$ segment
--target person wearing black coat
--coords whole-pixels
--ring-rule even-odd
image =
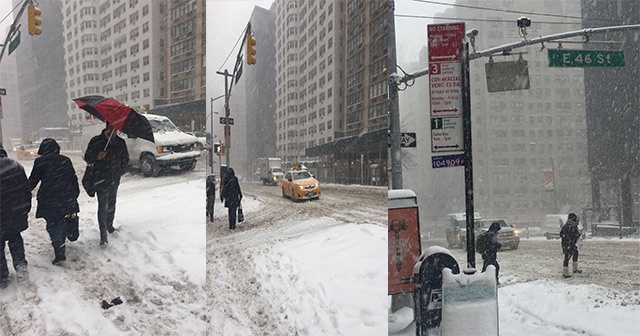
[[[494,221],[489,228],[487,233],[488,235],[486,242],[486,246],[484,251],[482,254],[483,261],[482,272],[484,272],[488,265],[493,265],[496,269],[496,282],[499,286],[499,273],[500,267],[497,261],[497,252],[501,249],[502,245],[498,240],[498,232],[501,230],[500,223]]]
[[[215,175],[207,175],[206,186],[206,212],[207,218],[213,223],[214,217],[215,190],[216,188],[215,179]]]
[[[571,277],[568,266],[569,260],[573,258],[573,273],[582,273],[578,266],[578,251],[577,242],[581,235],[581,233],[578,227],[579,219],[575,213],[570,213],[566,222],[561,229],[560,233],[562,248],[564,256],[563,265],[563,278]]]
[[[8,246],[12,257],[14,270],[16,271],[19,282],[27,280],[28,276],[27,261],[25,255],[24,242],[20,233],[28,228],[28,214],[31,208],[31,194],[28,187],[27,177],[24,169],[22,165],[16,161],[9,158],[6,151],[0,145],[0,245],[1,249],[0,258],[0,288],[4,288],[8,286],[9,280],[9,273],[5,251],[5,242],[8,242]]]
[[[242,193],[239,184],[238,180],[233,169],[229,167],[225,178],[223,182],[223,187],[221,195],[221,201],[223,201],[225,205],[224,206],[228,208],[229,220],[229,229],[235,229],[237,214],[237,209],[240,204],[242,197]]]
[[[100,232],[100,245],[108,244],[107,233],[113,233],[115,230],[113,223],[116,207],[117,192],[120,182],[121,177],[127,170],[129,162],[128,150],[125,141],[116,134],[116,129],[107,123],[105,129],[98,135],[93,137],[90,141],[84,156],[84,160],[89,164],[93,165],[95,188],[98,200],[98,220]]]
[[[79,208],[77,200],[80,192],[76,172],[70,159],[66,156],[60,154],[60,147],[56,140],[51,138],[42,139],[38,152],[39,157],[35,159],[33,168],[29,177],[29,190],[33,191],[40,182],[40,187],[37,194],[38,203],[36,213],[36,218],[44,218],[47,224],[46,229],[49,234],[54,251],[55,258],[52,263],[56,266],[66,259],[65,246],[67,236],[77,230],[76,221],[70,218],[76,219]]]

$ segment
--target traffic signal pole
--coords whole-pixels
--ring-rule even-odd
[[[394,0],[388,1],[388,20],[389,28],[387,52],[388,52],[387,61],[387,70],[389,73],[389,127],[390,134],[389,139],[390,143],[389,148],[390,157],[388,159],[388,165],[390,162],[390,169],[387,171],[391,173],[391,189],[403,189],[402,172],[401,147],[401,134],[398,90],[397,75],[397,62],[395,32],[395,21],[394,17],[395,7]]]
[[[466,240],[467,246],[467,267],[475,268],[474,206],[473,191],[472,146],[471,120],[470,116],[471,112],[470,94],[471,95],[469,71],[470,61],[473,60],[498,54],[509,55],[514,49],[546,42],[552,42],[571,37],[584,36],[588,42],[591,35],[620,31],[640,30],[640,25],[624,25],[595,28],[588,28],[576,31],[567,32],[523,40],[518,42],[503,45],[477,52],[469,53],[469,42],[465,41],[461,42],[462,60],[461,72],[462,84],[463,118],[463,129],[465,168],[465,205],[467,236]],[[392,92],[397,91],[399,85],[429,74],[429,69],[425,69],[400,77],[394,72],[389,75],[389,84],[390,100]],[[393,132],[400,136],[400,131],[391,123],[392,151],[392,163],[395,165],[393,147]],[[391,121],[398,112],[391,109],[398,107],[390,102]],[[395,69],[396,64],[389,63],[389,69]],[[395,26],[391,25],[389,30],[393,31]],[[393,23],[392,17],[388,22]],[[472,40],[476,37],[469,36]],[[393,55],[395,56],[395,46]],[[400,156],[398,147],[398,157]]]

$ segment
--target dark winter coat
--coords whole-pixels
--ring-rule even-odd
[[[63,219],[65,215],[79,212],[79,206],[77,201],[80,191],[75,170],[70,159],[64,155],[60,155],[60,147],[54,139],[48,138],[42,141],[38,153],[40,157],[36,158],[34,164],[29,180],[28,179],[30,192],[36,187],[38,183],[41,183],[37,196],[38,203],[36,214],[36,218],[44,218],[46,221]]]
[[[28,214],[31,208],[31,194],[28,187],[27,177],[23,167],[20,163],[7,157],[7,152],[0,146],[0,240],[4,241],[9,237],[14,236],[28,228]]]
[[[100,134],[93,137],[89,143],[84,158],[88,164],[93,164],[95,185],[96,189],[100,190],[107,186],[119,184],[121,176],[128,170],[129,158],[126,144],[124,140],[115,134],[109,143],[105,130]],[[106,156],[101,160],[97,160],[98,153],[105,150],[106,145]]]
[[[238,180],[233,169],[228,167],[227,171],[227,175],[224,180],[221,198],[224,202],[226,208],[237,208],[242,198],[242,193],[239,184]]]
[[[497,257],[497,252],[501,249],[502,245],[498,240],[498,232],[501,228],[499,223],[495,222],[491,224],[491,225],[487,232],[488,236],[486,240],[486,245],[484,253],[482,254],[482,258],[486,260],[495,260]]]
[[[576,244],[581,234],[578,226],[578,222],[570,219],[568,219],[566,223],[562,228],[560,232],[561,241],[563,253],[573,255],[577,250]]]
[[[206,182],[206,196],[209,197],[215,197],[215,177],[213,176],[208,176]]]

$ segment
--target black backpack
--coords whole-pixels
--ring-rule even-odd
[[[481,254],[485,253],[487,246],[489,242],[489,235],[488,231],[485,231],[478,235],[477,239],[476,240],[476,251]]]

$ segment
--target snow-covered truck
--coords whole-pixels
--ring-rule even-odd
[[[176,168],[182,170],[193,170],[200,155],[200,151],[196,149],[196,144],[199,140],[194,136],[181,132],[173,123],[170,119],[164,116],[149,114],[142,114],[151,124],[154,135],[155,142],[129,136],[120,132],[119,135],[125,140],[127,147],[131,166],[140,170],[143,175],[156,177],[161,170],[165,170],[171,168]],[[99,134],[104,129],[105,125],[102,121],[93,124],[84,126],[81,139],[82,151],[86,151],[88,143],[92,137]]]
[[[258,168],[260,172],[260,179],[264,185],[268,184],[277,185],[279,181],[283,178],[284,174],[281,167],[282,161],[280,158],[258,158]]]

